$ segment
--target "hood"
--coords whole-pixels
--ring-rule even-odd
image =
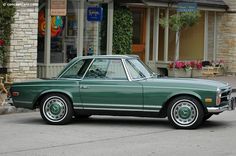
[[[148,82],[159,82],[159,85],[164,86],[181,87],[183,87],[195,89],[202,89],[213,90],[217,90],[217,88],[221,89],[230,87],[228,83],[221,82],[219,81],[209,80],[201,79],[183,78],[150,78],[152,79],[147,79]]]

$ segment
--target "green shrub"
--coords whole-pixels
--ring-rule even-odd
[[[0,0],[0,39],[4,41],[5,42],[3,46],[0,46],[0,66],[5,67],[7,63],[7,55],[9,54],[10,38],[12,30],[11,29],[11,25],[14,21],[13,17],[15,14],[15,9],[14,5],[5,5],[8,4],[13,4],[13,1],[11,0]]]
[[[130,54],[131,52],[132,39],[133,31],[132,24],[133,26],[133,19],[131,11],[130,12],[127,8],[121,7],[117,7],[119,8],[115,8],[114,12],[113,27],[113,54]]]

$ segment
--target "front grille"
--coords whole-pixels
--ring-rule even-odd
[[[221,103],[224,102],[228,102],[229,101],[231,96],[232,90],[231,88],[224,88],[226,89],[222,89],[221,92],[222,92],[221,95]]]

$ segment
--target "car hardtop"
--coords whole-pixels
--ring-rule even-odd
[[[87,59],[102,58],[115,58],[124,59],[135,58],[139,58],[139,56],[137,55],[93,55],[89,56],[84,56],[76,57],[75,60]]]

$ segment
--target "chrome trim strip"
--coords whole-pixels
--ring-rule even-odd
[[[126,77],[127,76],[129,81],[132,81],[131,76],[129,74],[125,61],[125,59],[122,59],[122,63],[126,73]]]
[[[109,104],[105,105],[107,104],[92,103],[87,103],[83,104],[79,103],[73,103],[79,105],[83,105],[83,107],[96,106],[101,106],[105,107],[109,106],[114,107],[134,107],[138,108],[143,109],[143,105],[137,105],[123,104]],[[144,109],[160,109],[163,107],[161,106],[146,105],[145,104]]]
[[[160,110],[147,110],[143,109],[145,110],[141,109],[120,109],[106,108],[86,108],[83,110],[102,110],[107,111],[105,110],[118,111],[139,111],[143,112],[141,111],[148,112],[160,112]],[[80,109],[80,107],[74,107],[74,109]]]
[[[21,103],[32,104],[32,102],[28,101],[22,101],[14,100],[14,103]]]

